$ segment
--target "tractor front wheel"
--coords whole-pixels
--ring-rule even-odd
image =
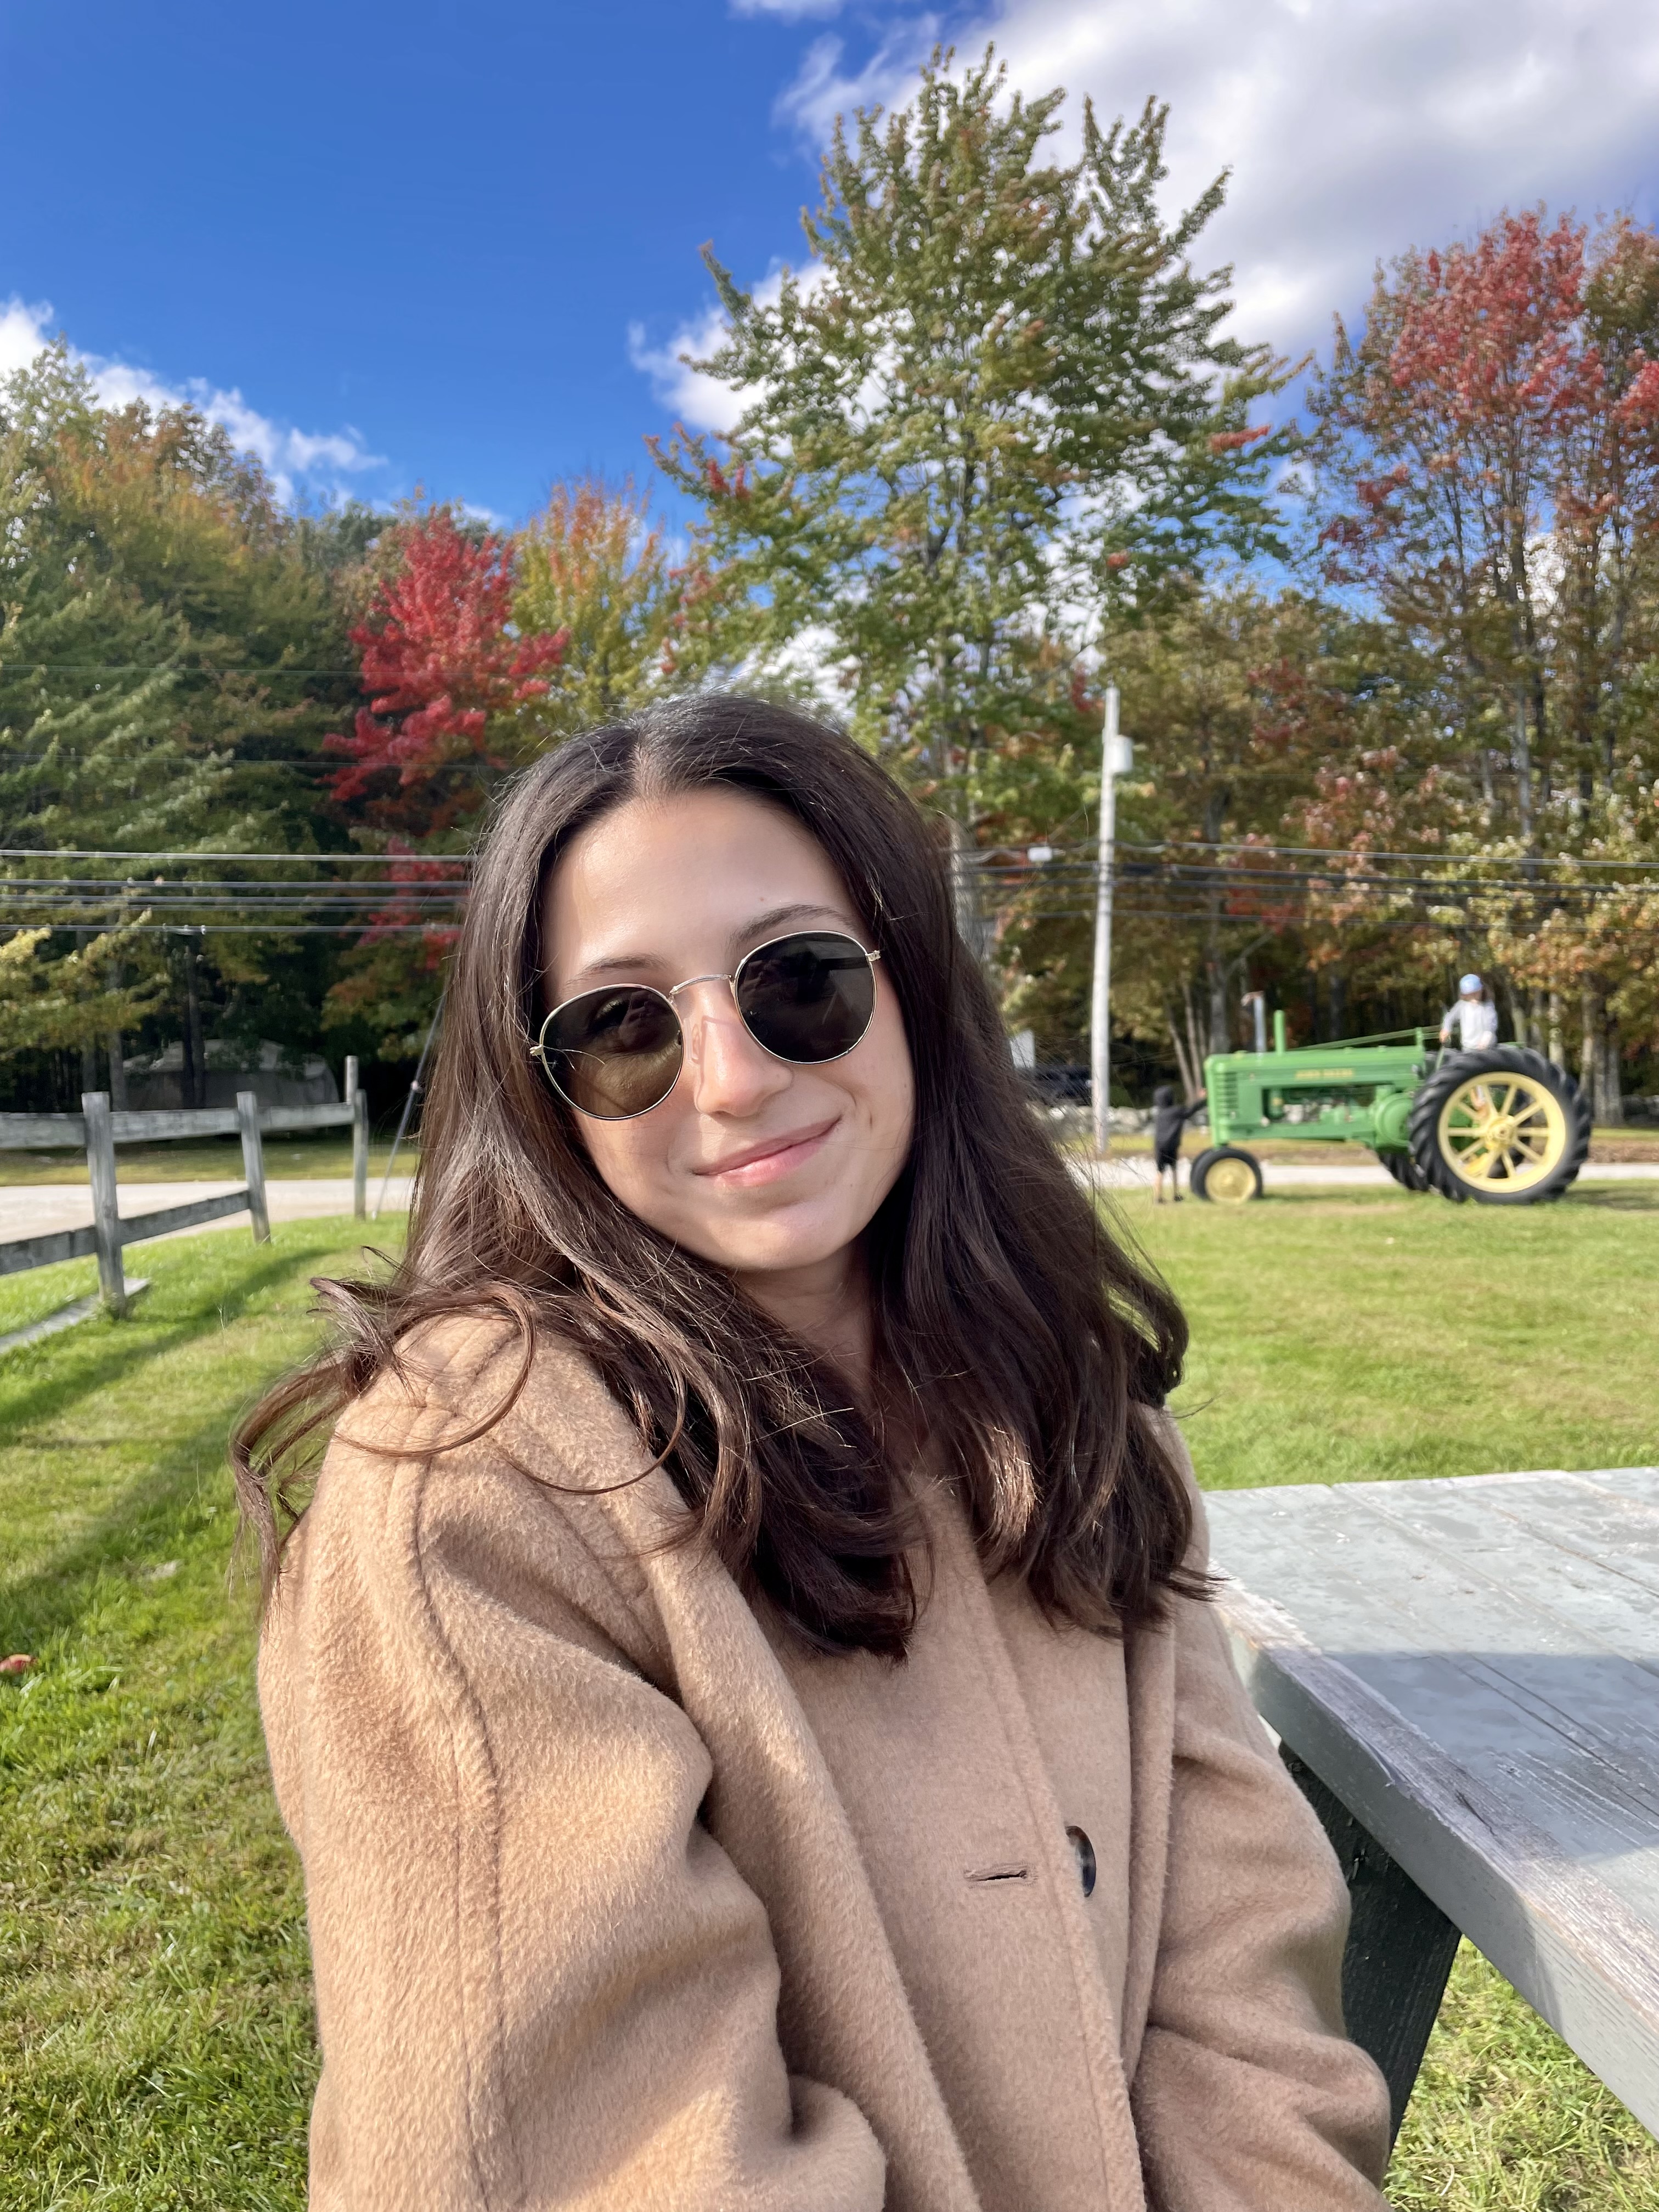
[[[1483,1052],[1445,1054],[1413,1097],[1411,1118],[1412,1155],[1431,1187],[1449,1199],[1492,1204],[1528,1204],[1555,1199],[1574,1181],[1586,1157],[1590,1136],[1590,1115],[1572,1078],[1534,1051],[1517,1046],[1500,1046]]]
[[[1260,1165],[1253,1154],[1240,1147],[1224,1146],[1205,1150],[1192,1164],[1189,1187],[1194,1197],[1231,1207],[1261,1198],[1264,1183]]]
[[[1410,1151],[1384,1150],[1377,1152],[1378,1161],[1392,1178],[1405,1189],[1414,1194],[1426,1193],[1431,1187]]]

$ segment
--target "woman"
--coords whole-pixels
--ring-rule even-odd
[[[1381,2077],[1342,2035],[1337,1991],[1346,1898],[1324,1838],[1244,1702],[1206,1595],[1201,1509],[1163,1402],[1185,1345],[1178,1310],[1103,1234],[1028,1112],[985,983],[956,939],[938,842],[898,787],[848,740],[775,706],[702,698],[565,745],[518,782],[485,842],[449,987],[407,1254],[388,1285],[329,1285],[343,1340],[259,1409],[238,1442],[245,1502],[272,1570],[260,1686],[278,1797],[305,1863],[324,2068],[312,2124],[312,2203],[319,2208],[662,2208],[662,2212],[1374,2211],[1388,2130]],[[278,1556],[284,1451],[335,1423],[313,1498]]]

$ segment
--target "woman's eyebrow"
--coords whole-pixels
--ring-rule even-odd
[[[844,929],[849,926],[849,917],[841,909],[815,902],[791,902],[770,908],[740,926],[728,939],[732,963],[743,951],[789,924],[813,919],[829,920]],[[640,951],[608,956],[585,964],[569,978],[569,988],[612,975],[630,974],[665,969],[672,964],[661,955]]]
[[[839,908],[816,902],[792,902],[770,908],[736,930],[728,942],[735,957],[741,948],[760,942],[783,926],[815,918],[830,920],[844,929],[848,926],[848,916]]]

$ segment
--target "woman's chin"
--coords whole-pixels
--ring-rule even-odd
[[[739,1277],[792,1274],[823,1267],[838,1260],[855,1240],[843,1222],[800,1218],[805,1208],[780,1208],[774,1218],[708,1225],[681,1239],[702,1257]]]

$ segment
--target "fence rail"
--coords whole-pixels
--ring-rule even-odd
[[[235,1108],[113,1112],[106,1092],[83,1093],[81,1114],[0,1115],[0,1150],[85,1150],[94,1220],[89,1226],[0,1243],[0,1277],[95,1254],[102,1303],[113,1314],[125,1315],[130,1297],[121,1255],[125,1246],[248,1212],[256,1243],[270,1240],[263,1146],[264,1133],[348,1126],[352,1128],[354,1215],[367,1215],[368,1139],[367,1100],[358,1079],[358,1063],[353,1056],[346,1063],[346,1099],[335,1105],[261,1108],[254,1092],[240,1092]],[[245,1182],[234,1191],[124,1218],[118,1212],[115,1146],[128,1144],[233,1133],[240,1135]]]
[[[241,1122],[236,1108],[110,1111],[111,1140],[118,1145],[238,1133]],[[0,1114],[0,1150],[85,1149],[87,1117],[84,1113]],[[358,1115],[354,1097],[343,1103],[307,1107],[258,1107],[258,1113],[263,1134],[354,1125]]]

